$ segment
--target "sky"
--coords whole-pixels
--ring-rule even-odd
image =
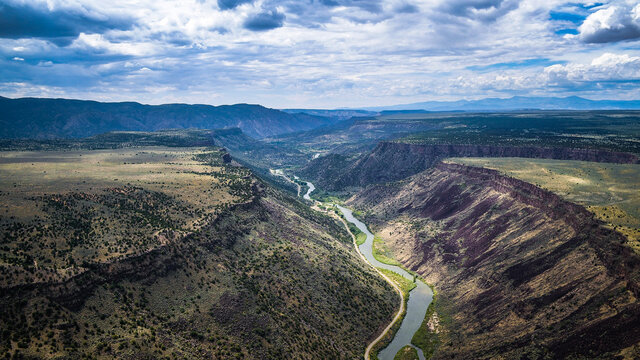
[[[55,97],[115,101],[136,101],[149,104],[182,102],[208,104],[256,103],[275,108],[330,108],[376,106],[426,101],[521,96],[580,96],[592,99],[640,100],[640,0],[621,0],[601,2],[542,0],[183,0],[0,0],[0,95],[8,97]]]

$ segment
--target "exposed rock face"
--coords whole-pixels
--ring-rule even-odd
[[[342,182],[348,183],[351,181],[339,181],[344,177],[345,171],[351,167],[353,163],[348,157],[338,154],[329,154],[313,160],[304,168],[300,171],[300,176],[306,179],[311,179],[320,186],[320,188],[331,190],[335,190],[341,186]]]
[[[304,170],[305,174],[312,175],[318,184],[323,188],[330,190],[337,190],[352,186],[363,186],[399,180],[418,173],[431,167],[442,159],[448,157],[513,157],[592,161],[597,162],[624,163],[639,163],[640,159],[634,154],[591,149],[524,147],[477,145],[420,145],[391,142],[380,142],[376,148],[369,154],[345,165],[331,158],[324,159],[320,158],[313,162]],[[343,166],[342,171],[331,171],[331,177],[323,176],[319,169],[331,167]]]
[[[392,248],[400,261],[426,278],[439,292],[437,311],[442,320],[441,344],[434,358],[494,358],[498,356],[511,359],[544,357],[563,358],[572,355],[609,358],[640,342],[640,307],[638,303],[640,260],[617,233],[601,227],[584,208],[564,201],[556,195],[524,182],[503,176],[492,170],[440,163],[433,168],[398,183],[372,186],[350,199],[349,204],[370,214],[367,218],[377,232]]]

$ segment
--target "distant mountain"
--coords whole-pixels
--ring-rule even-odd
[[[215,129],[237,127],[250,136],[257,138],[313,129],[334,123],[338,119],[299,113],[292,114],[258,105],[243,104],[218,106],[177,104],[155,105],[145,105],[133,102],[109,103],[89,101],[61,99],[27,98],[12,99],[0,97],[0,138],[35,138],[40,139],[74,137],[84,137],[111,131],[153,131],[165,129],[182,129],[186,128]]]
[[[530,109],[553,110],[625,110],[640,109],[640,100],[631,100],[627,101],[617,100],[591,100],[575,96],[561,98],[559,97],[529,97],[515,96],[510,98],[489,98],[469,101],[465,100],[453,101],[431,101],[398,105],[363,108],[370,111],[409,110],[444,111],[497,111]]]
[[[345,120],[354,117],[359,117],[374,116],[379,113],[372,111],[353,109],[337,109],[333,110],[317,109],[282,109],[280,110],[292,114],[298,114],[302,113],[316,116],[320,116],[334,118],[341,120]]]

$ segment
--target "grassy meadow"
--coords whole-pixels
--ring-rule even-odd
[[[0,263],[6,271],[31,270],[19,276],[0,276],[0,284],[9,281],[43,281],[72,275],[79,272],[84,264],[97,263],[143,252],[163,244],[180,234],[192,231],[230,204],[243,201],[243,194],[234,190],[244,174],[242,169],[225,165],[221,158],[223,152],[209,148],[171,148],[149,147],[101,150],[47,151],[0,151],[0,223],[1,235]]]

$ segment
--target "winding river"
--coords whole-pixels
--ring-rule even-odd
[[[306,182],[308,189],[306,193],[303,197],[306,200],[311,200],[310,195],[315,189],[315,186],[310,182]]]
[[[396,333],[391,343],[377,354],[380,360],[392,360],[397,352],[402,348],[407,345],[414,347],[418,352],[420,360],[425,360],[422,350],[412,345],[411,342],[412,337],[422,324],[428,308],[432,300],[433,294],[430,287],[420,280],[416,280],[416,288],[410,291],[407,306],[406,314],[399,329]],[[354,217],[351,210],[338,205],[338,209],[344,214],[346,220],[352,223],[361,231],[366,234],[366,240],[359,248],[364,257],[375,267],[387,269],[399,274],[409,280],[413,282],[413,275],[399,267],[382,263],[375,259],[373,255],[373,242],[374,236],[368,229],[365,224]]]
[[[406,308],[406,314],[402,322],[391,343],[377,354],[380,360],[392,360],[398,351],[403,347],[408,345],[416,349],[420,360],[426,360],[422,350],[411,344],[412,337],[422,324],[428,308],[433,298],[433,293],[430,287],[420,280],[416,280],[416,286],[413,290],[409,292],[409,297]],[[360,252],[371,265],[377,268],[383,268],[394,272],[402,276],[411,281],[414,281],[414,276],[400,267],[382,263],[375,259],[373,255],[373,244],[374,236],[368,229],[366,225],[353,216],[352,211],[339,205],[335,205],[342,212],[348,222],[352,223],[361,231],[366,234],[366,240],[359,248]],[[307,200],[311,200],[310,195],[316,188],[311,182],[306,182],[308,189],[303,198]]]

